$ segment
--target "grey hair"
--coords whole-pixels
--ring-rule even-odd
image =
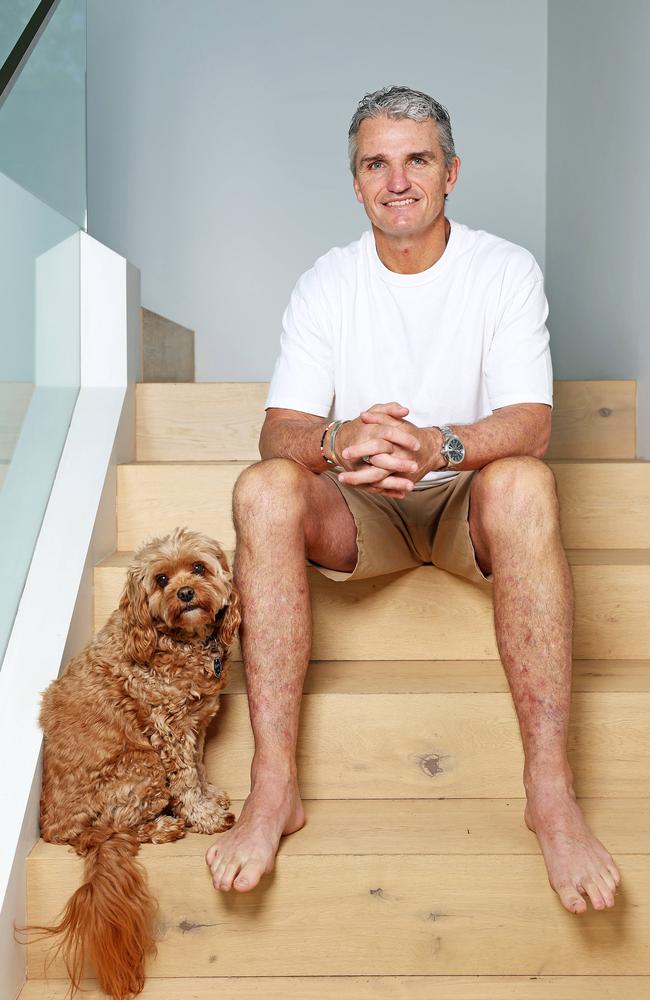
[[[446,162],[448,166],[456,155],[449,114],[446,108],[427,94],[401,86],[391,86],[366,94],[359,102],[348,131],[348,148],[350,168],[353,176],[356,176],[356,157],[358,149],[358,131],[362,120],[384,116],[396,120],[408,118],[417,122],[432,119],[437,123],[439,141],[444,153]]]

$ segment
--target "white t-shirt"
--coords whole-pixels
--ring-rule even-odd
[[[332,412],[335,419],[353,419],[373,404],[394,400],[410,408],[406,418],[418,427],[472,424],[491,414],[495,409],[518,403],[553,403],[553,376],[546,320],[548,313],[541,270],[528,250],[489,234],[450,220],[450,236],[442,257],[431,267],[417,274],[400,274],[387,269],[378,256],[372,229],[345,247],[333,247],[299,278],[283,316],[281,346],[265,406],[286,408],[326,417]],[[450,480],[459,473],[445,470],[429,473],[420,483],[425,486]]]

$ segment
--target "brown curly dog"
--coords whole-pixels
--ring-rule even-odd
[[[239,603],[225,555],[215,541],[186,529],[176,529],[170,536],[147,543],[134,557],[119,606],[96,637],[45,692],[40,719],[45,738],[41,820],[42,837],[49,842],[69,844],[86,859],[84,884],[72,896],[58,925],[39,931],[59,935],[73,994],[79,987],[85,961],[90,959],[102,989],[120,1000],[143,990],[145,955],[154,952],[153,923],[156,907],[135,857],[142,842],[164,843],[183,837],[186,829],[210,834],[230,827],[234,821],[227,793],[208,784],[202,759],[206,728],[218,709],[220,689],[226,684],[228,651],[240,622]]]

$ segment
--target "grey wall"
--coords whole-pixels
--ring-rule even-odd
[[[298,275],[326,250],[357,238],[370,223],[354,198],[346,158],[347,129],[358,100],[366,91],[397,82],[430,92],[449,107],[462,166],[460,182],[448,205],[451,217],[526,245],[544,263],[545,219],[547,0],[415,0],[401,7],[390,0],[307,0],[241,0],[237,5],[220,0],[111,0],[88,0],[88,127],[89,229],[94,236],[128,258],[142,270],[143,305],[196,330],[197,379],[268,379],[277,350],[282,312]]]
[[[650,219],[647,190],[650,162],[648,46],[650,38],[650,4],[641,0],[549,0],[549,26],[547,288],[551,307],[551,328],[554,364],[563,378],[638,378],[638,455],[650,459],[650,339],[647,334],[650,311]]]

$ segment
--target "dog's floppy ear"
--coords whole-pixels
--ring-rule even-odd
[[[227,650],[232,644],[241,620],[240,609],[240,601],[238,592],[233,584],[230,592],[229,601],[224,616],[221,622],[218,634],[219,640]]]
[[[147,662],[153,654],[157,645],[157,636],[149,610],[147,596],[144,587],[144,572],[142,567],[136,565],[128,568],[127,579],[120,601],[119,607],[123,615],[124,637],[124,644],[126,655],[137,662]]]

